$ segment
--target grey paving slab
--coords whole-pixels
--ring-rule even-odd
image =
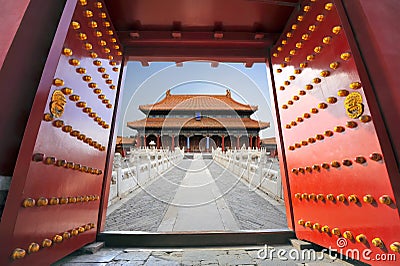
[[[211,173],[202,159],[192,160],[192,163],[189,169],[168,209],[158,230],[159,231],[218,231],[231,230],[229,231],[239,230],[237,223],[226,204],[219,189],[216,184]]]
[[[291,239],[290,241],[293,246],[294,247],[299,250],[307,249],[311,249],[313,246],[313,244],[309,242],[297,239]]]
[[[191,162],[190,160],[183,160],[175,167],[164,173],[156,180],[148,186],[143,188],[119,208],[107,216],[105,228],[106,231],[143,231],[156,232],[167,209],[169,204],[173,198],[182,180],[186,174],[186,169],[190,166]]]
[[[227,253],[227,252],[223,250],[206,250],[197,249],[193,250],[185,250],[185,252],[183,252],[182,261],[199,261],[199,262],[203,261],[216,260],[217,256],[224,255],[228,254]]]
[[[199,261],[182,261],[180,265],[189,266],[194,266],[192,265],[200,266],[201,264],[201,262]]]
[[[246,185],[236,176],[229,171],[212,161],[211,162],[208,167],[220,190],[224,194],[224,198],[234,216],[239,223],[241,230],[279,229],[283,228],[287,228],[286,215],[283,211],[283,209],[278,207],[256,193]]]
[[[250,251],[246,251],[250,257],[254,259],[258,259],[259,257],[258,253],[259,254],[258,250],[252,250]]]
[[[110,262],[100,262],[100,260],[96,262],[87,260],[87,254],[74,253],[53,265],[60,266],[102,266],[119,265],[123,266],[142,265],[279,265],[299,265],[303,266],[308,265],[330,265],[334,266],[353,265],[363,265],[354,261],[330,260],[323,256],[318,256],[317,259],[296,259],[290,258],[287,254],[283,256],[276,255],[265,258],[258,256],[258,251],[263,250],[266,246],[253,247],[242,247],[194,248],[162,250],[160,249],[135,250],[127,249],[117,249],[105,248],[100,251],[100,255],[96,256],[106,258],[114,257]],[[271,246],[270,249],[278,250],[280,249],[285,250],[288,254],[291,250],[298,252],[295,248],[289,245]],[[129,252],[123,252],[127,250],[132,250]],[[137,253],[136,256],[132,253]],[[144,260],[137,260],[139,258]]]
[[[182,259],[183,251],[176,251],[172,252],[166,251],[155,251],[157,252],[152,252],[151,255],[157,258],[163,259],[166,260],[170,260],[174,262],[180,262]]]
[[[69,259],[68,263],[106,263],[110,262],[117,256],[122,253],[122,250],[112,250],[106,249],[98,252],[94,254],[86,254],[74,257],[70,260]]]
[[[209,260],[203,260],[199,263],[202,265],[218,265],[218,261],[216,259],[212,260],[211,259]]]
[[[250,257],[247,253],[242,253],[244,254],[238,254],[228,255],[230,254],[220,255],[215,258],[217,259],[219,264],[222,265],[235,265],[244,264],[255,265],[256,263],[256,261]]]
[[[105,265],[108,266],[140,266],[144,265],[145,262],[143,261],[115,261],[111,262]]]
[[[150,251],[133,251],[131,252],[124,252],[120,254],[113,259],[116,261],[144,261],[148,259],[151,253]]]
[[[145,265],[148,266],[163,266],[163,265],[167,266],[171,266],[175,265],[179,266],[180,264],[181,263],[177,262],[161,258],[153,257],[155,256],[150,256],[148,260],[146,261]]]
[[[95,253],[105,246],[105,243],[103,242],[95,242],[90,244],[89,244],[80,249],[82,250],[81,251],[85,253],[89,253],[91,254]]]

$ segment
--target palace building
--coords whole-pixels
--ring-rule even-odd
[[[232,98],[230,90],[227,90],[225,95],[174,95],[168,90],[162,100],[157,103],[139,106],[139,110],[145,114],[146,118],[126,123],[128,127],[138,131],[136,143],[137,147],[149,146],[150,143],[154,143],[157,148],[172,148],[176,147],[185,148],[185,151],[194,152],[205,152],[209,151],[213,148],[220,147],[224,150],[245,147],[260,148],[260,142],[259,131],[269,127],[270,123],[266,122],[256,121],[250,117],[253,113],[257,111],[259,107],[241,103]]]

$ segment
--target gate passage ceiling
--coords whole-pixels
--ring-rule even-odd
[[[187,60],[212,60],[230,62],[245,62],[249,67],[255,62],[265,62],[267,48],[273,44],[282,32],[293,11],[298,8],[300,0],[168,0],[105,0],[111,19],[129,60],[141,61],[145,65],[150,61],[170,61],[181,62]]]

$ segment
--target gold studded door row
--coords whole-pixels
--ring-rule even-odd
[[[275,87],[277,112],[281,122],[282,149],[284,154],[281,161],[286,162],[289,183],[286,191],[291,203],[295,230],[298,238],[305,239],[323,246],[338,249],[340,253],[345,254],[347,250],[356,249],[360,251],[371,248],[372,257],[378,254],[391,254],[399,261],[400,224],[397,203],[395,199],[385,158],[373,119],[382,119],[377,115],[372,113],[370,109],[371,94],[367,94],[368,79],[361,79],[360,68],[355,59],[358,53],[350,48],[351,33],[340,16],[335,1],[317,1],[304,1],[301,8],[271,51],[271,72]],[[337,246],[342,239],[345,245]]]

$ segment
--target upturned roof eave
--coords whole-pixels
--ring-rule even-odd
[[[198,128],[205,129],[209,128],[212,129],[224,129],[228,128],[233,129],[241,128],[262,130],[270,127],[270,122],[257,121],[252,119],[248,121],[242,121],[241,125],[225,125],[221,124],[221,126],[215,125],[203,125],[205,124],[197,125],[181,125],[179,122],[175,125],[164,125],[164,121],[157,121],[157,123],[162,123],[157,125],[147,123],[147,119],[142,119],[133,121],[127,123],[127,127],[137,130],[139,129],[142,130],[146,128],[159,129],[183,129],[181,128],[190,129],[194,129]],[[257,125],[249,125],[249,123],[257,123]]]

